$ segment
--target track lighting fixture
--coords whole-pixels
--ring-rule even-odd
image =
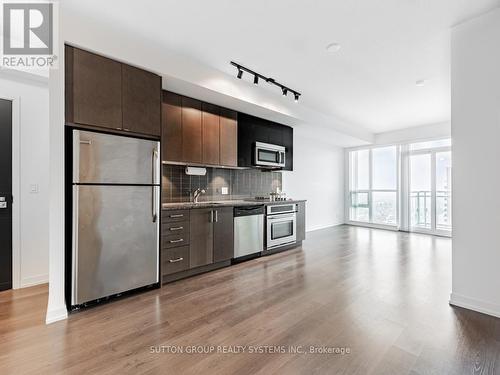
[[[288,96],[288,92],[292,93],[294,97],[295,102],[299,102],[298,101],[301,94],[278,82],[274,79],[269,77],[264,76],[235,62],[231,61],[230,64],[236,67],[238,71],[237,76],[238,79],[241,79],[244,71],[254,76],[253,84],[258,85],[259,81],[259,78],[268,83],[279,87],[282,91],[282,96]]]

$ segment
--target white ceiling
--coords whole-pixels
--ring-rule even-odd
[[[228,63],[233,60],[271,77],[303,93],[299,105],[305,118],[312,113],[335,119],[364,131],[375,133],[450,120],[450,27],[456,24],[500,5],[500,0],[329,0],[306,1],[278,0],[267,1],[257,0],[244,2],[232,0],[206,1],[145,0],[141,1],[119,0],[63,0],[66,9],[83,16],[90,23],[100,21],[123,31],[123,43],[129,33],[156,47],[161,46],[167,49],[220,73],[222,78],[232,80],[236,72]],[[268,107],[281,106],[292,108],[292,97],[285,103],[278,89],[265,84],[255,87],[238,82],[246,91],[259,90],[274,102]],[[330,42],[339,42],[342,47],[338,53],[330,54],[324,49]],[[414,82],[421,79],[428,81],[424,87],[417,87]],[[315,122],[317,117],[303,120]]]

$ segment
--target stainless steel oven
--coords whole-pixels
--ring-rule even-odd
[[[266,209],[266,227],[267,231],[266,240],[266,250],[272,250],[279,247],[296,243],[296,220],[297,204],[280,204],[278,205],[268,205]]]
[[[273,167],[280,168],[285,167],[285,155],[286,151],[285,147],[276,145],[259,142],[255,142],[255,159],[254,161],[256,166],[269,167]]]

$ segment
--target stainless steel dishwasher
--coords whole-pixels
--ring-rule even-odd
[[[264,248],[264,205],[259,205],[257,206],[243,206],[234,208],[234,258],[236,259],[250,256],[251,255],[262,252]]]

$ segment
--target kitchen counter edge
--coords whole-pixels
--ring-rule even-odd
[[[280,201],[276,201],[272,202],[268,201],[252,201],[238,200],[218,201],[217,203],[209,202],[192,203],[192,202],[166,203],[162,204],[162,210],[165,211],[173,210],[190,209],[205,208],[228,207],[248,206],[261,205],[271,205],[286,204],[304,202],[308,200],[295,200]]]

